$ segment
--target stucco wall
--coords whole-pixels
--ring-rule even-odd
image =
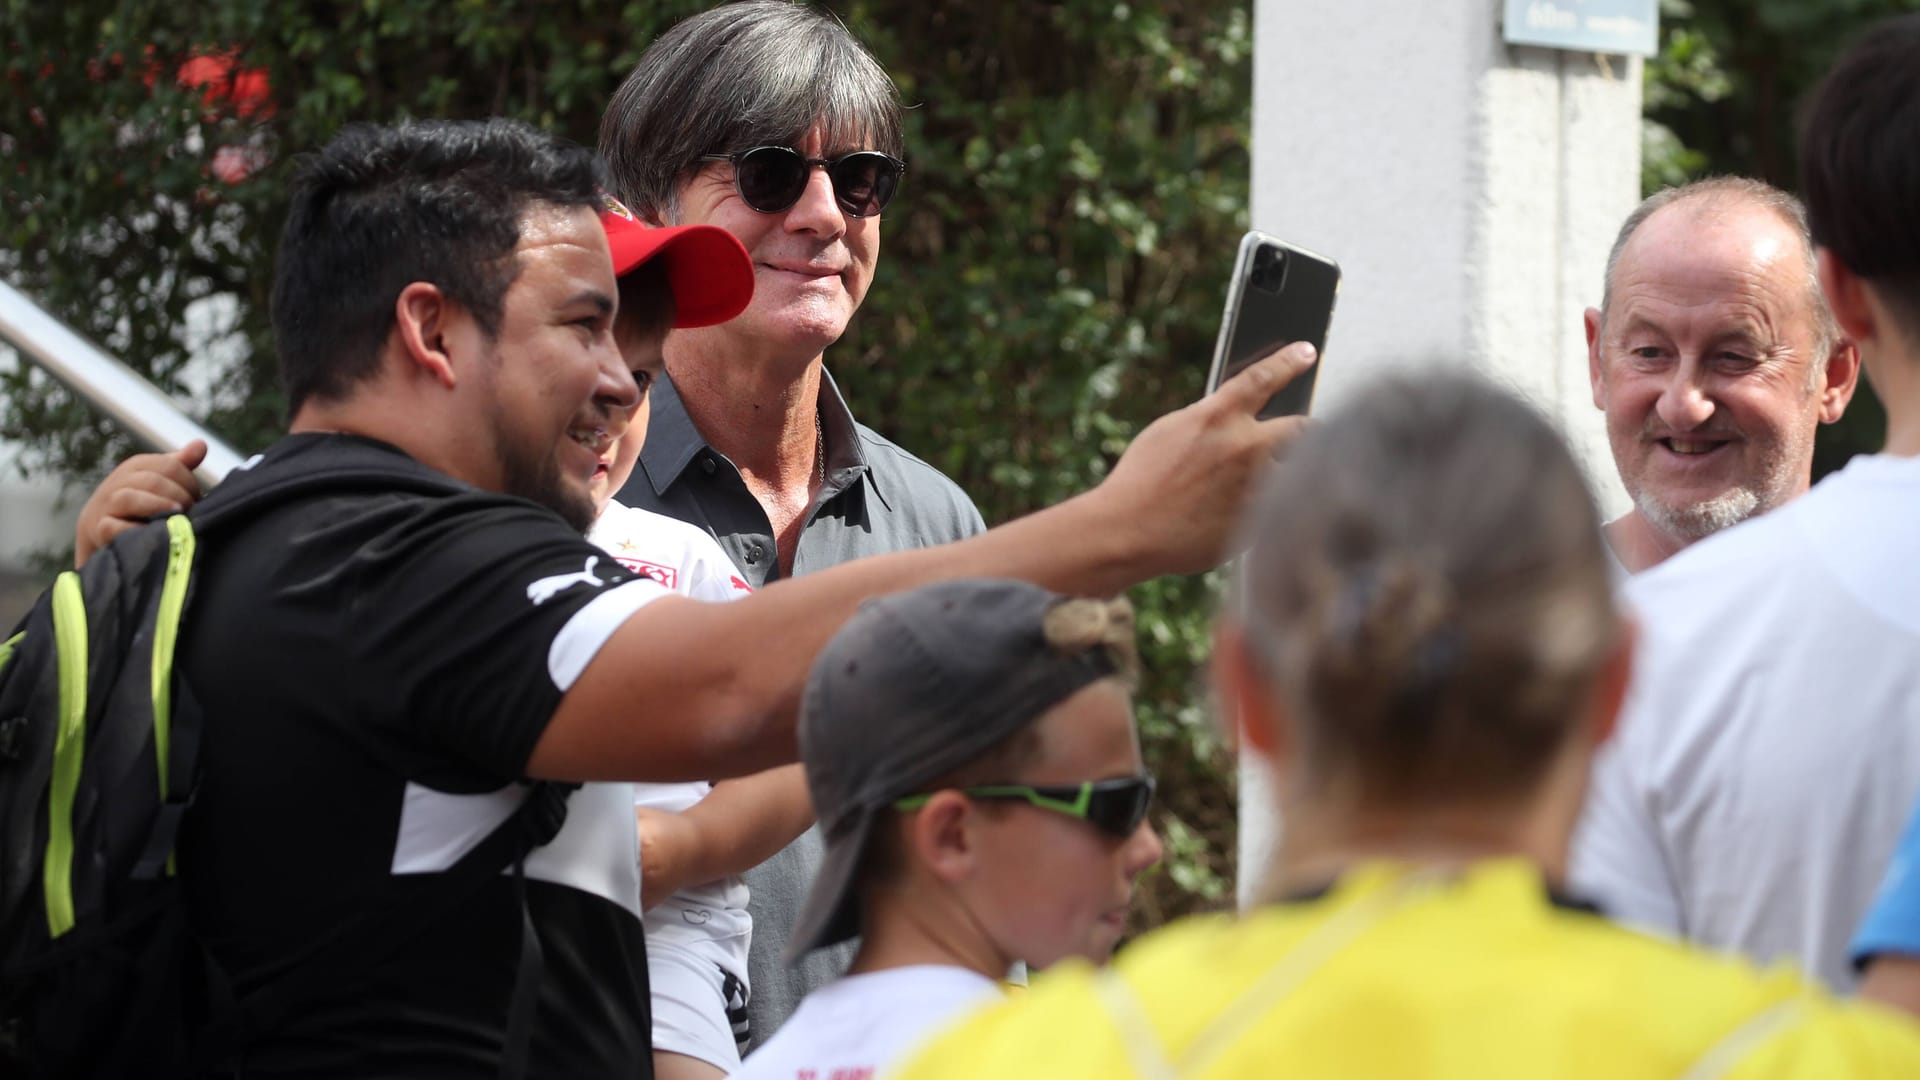
[[[1522,391],[1560,422],[1609,516],[1626,508],[1587,385],[1582,311],[1599,300],[1604,260],[1615,229],[1638,200],[1641,61],[1508,45],[1499,38],[1500,0],[1375,0],[1362,4],[1256,0],[1252,225],[1341,261],[1344,281],[1320,376],[1315,411],[1325,412],[1375,374],[1400,364],[1466,363]],[[1240,862],[1242,903],[1250,898],[1279,833],[1264,775],[1250,764],[1242,767]]]

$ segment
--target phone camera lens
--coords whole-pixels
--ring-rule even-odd
[[[1274,247],[1264,246],[1257,250],[1254,259],[1250,282],[1256,288],[1266,292],[1275,293],[1279,292],[1283,286],[1286,274],[1285,251]]]

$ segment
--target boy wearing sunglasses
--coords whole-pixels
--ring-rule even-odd
[[[1073,955],[1103,963],[1124,931],[1134,880],[1163,854],[1146,814],[1154,785],[1143,767],[1132,719],[1133,619],[1125,600],[1071,599],[1014,581],[968,580],[921,588],[872,601],[835,636],[812,668],[799,721],[802,756],[827,852],[788,947],[790,955],[861,936],[849,975],[812,992],[776,1035],[747,1059],[737,1078],[876,1076],[958,1013],[997,994],[997,980],[1018,960],[1041,969]]]

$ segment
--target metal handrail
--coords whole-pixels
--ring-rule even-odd
[[[241,463],[242,456],[178,408],[171,398],[134,370],[81,337],[20,292],[0,280],[0,339],[7,341],[151,450],[172,451],[194,439],[205,440],[209,453],[195,475],[210,488]]]

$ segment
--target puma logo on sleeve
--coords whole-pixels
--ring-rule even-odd
[[[599,560],[599,556],[589,556],[580,572],[550,576],[536,580],[527,586],[527,597],[535,606],[539,606],[560,593],[576,585],[582,584],[597,588],[606,583],[594,575],[593,571]]]

